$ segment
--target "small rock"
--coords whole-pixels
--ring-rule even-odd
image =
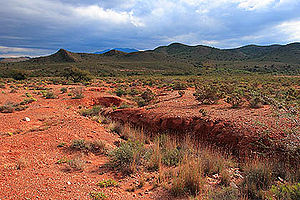
[[[284,183],[284,180],[280,177],[278,177],[279,181],[283,183]]]
[[[214,174],[213,177],[214,179],[218,179],[219,178],[219,174]]]
[[[29,122],[32,120],[28,117],[26,117],[25,116],[24,121]]]

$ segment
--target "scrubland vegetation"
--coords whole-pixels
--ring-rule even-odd
[[[117,72],[108,67],[95,73],[87,67],[80,67],[76,61],[72,67],[60,62],[48,64],[46,68],[30,71],[30,65],[25,62],[25,69],[18,69],[18,64],[9,73],[3,72],[0,87],[2,94],[16,94],[24,90],[17,103],[11,100],[1,102],[0,111],[2,115],[17,112],[24,112],[32,106],[39,107],[40,101],[66,102],[66,110],[71,110],[73,114],[95,125],[105,128],[104,134],[110,133],[119,139],[110,144],[94,135],[88,139],[76,137],[70,142],[62,141],[54,146],[65,154],[57,159],[55,164],[69,173],[83,173],[91,162],[86,161],[88,157],[105,158],[107,162],[101,167],[110,172],[131,178],[137,176],[133,184],[126,188],[126,192],[132,193],[150,184],[149,190],[161,189],[170,198],[211,199],[221,200],[232,199],[293,200],[300,199],[300,139],[299,126],[300,80],[296,69],[289,74],[285,73],[277,74],[283,67],[274,73],[261,73],[262,68],[242,67],[233,68],[204,66],[203,62],[198,69],[189,66],[187,72],[194,75],[183,75],[181,70],[164,69],[165,71],[127,71]],[[248,131],[254,133],[245,137],[253,137],[248,151],[212,142],[211,138],[204,139],[192,131],[156,130],[138,123],[133,124],[111,117],[110,114],[130,110],[148,112],[153,115],[152,109],[158,109],[163,103],[168,104],[173,100],[174,109],[181,106],[175,102],[197,101],[191,109],[197,110],[197,116],[205,123],[216,125],[210,121],[211,109],[215,109],[220,113],[230,114],[238,111],[249,116],[256,116],[257,112],[266,112],[273,121],[271,125],[259,118],[250,119],[245,126],[233,131]],[[124,190],[121,179],[108,178],[97,182],[98,190],[88,192],[89,199],[110,199],[105,188]],[[39,120],[44,124],[27,131],[9,131],[4,137],[12,137],[30,132],[46,131],[53,125]],[[86,98],[103,93],[120,101],[122,103],[114,102],[97,103]],[[28,166],[28,162],[21,159],[11,168],[21,170]],[[35,77],[51,74],[55,68],[54,77]],[[162,109],[163,114],[174,111]],[[177,118],[185,118],[180,114],[175,113]],[[101,76],[93,77],[91,73]],[[151,70],[155,68],[151,62]],[[145,176],[150,173],[152,178]],[[74,55],[74,60],[80,59]],[[219,61],[213,64],[220,65]],[[270,69],[266,66],[263,70]],[[177,73],[181,75],[172,76]]]

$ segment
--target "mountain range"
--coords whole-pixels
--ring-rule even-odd
[[[201,45],[193,46],[177,43],[173,43],[167,46],[161,46],[151,50],[133,52],[129,53],[115,49],[104,52],[100,54],[90,53],[75,53],[62,49],[49,56],[34,58],[26,61],[13,64],[13,67],[29,70],[38,75],[58,75],[66,67],[71,66],[75,66],[89,71],[96,75],[102,76],[119,75],[159,74],[166,75],[194,75],[213,72],[240,73],[250,73],[254,72],[261,73],[290,74],[300,75],[300,43],[293,43],[285,45],[275,45],[265,46],[249,45],[232,49],[220,49]]]
[[[110,51],[113,50],[121,51],[127,53],[138,52],[139,50],[131,48],[114,48],[112,49],[108,49],[101,51],[95,52],[95,54],[102,54]]]
[[[200,45],[194,46],[190,46],[178,43],[173,43],[167,46],[162,46],[153,50],[143,51],[140,52],[133,49],[119,48],[98,52],[99,55],[95,55],[88,53],[75,53],[62,49],[52,55],[44,57],[35,58],[34,60],[37,60],[47,58],[51,58],[53,62],[79,62],[87,58],[93,59],[97,57],[105,60],[105,56],[113,56],[120,60],[136,60],[136,57],[144,57],[149,60],[149,55],[151,55],[151,60],[157,60],[161,61],[162,56],[174,59],[194,61],[234,61],[267,61],[300,64],[300,43],[293,43],[285,45],[275,45],[265,46],[249,45],[232,49],[220,49],[212,47]],[[127,51],[133,51],[128,53]]]

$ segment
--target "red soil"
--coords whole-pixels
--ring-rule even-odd
[[[78,106],[86,106],[90,105],[94,98],[103,94],[96,91],[84,91],[85,99],[71,99],[65,94],[60,94],[60,86],[51,86],[59,98],[57,99],[45,99],[33,94],[37,101],[29,104],[29,108],[23,111],[6,114],[0,112],[0,199],[6,200],[29,199],[90,199],[89,193],[93,191],[101,191],[108,196],[108,199],[151,199],[157,196],[155,191],[144,192],[151,187],[146,184],[144,188],[132,193],[125,190],[139,178],[124,178],[116,172],[109,170],[105,170],[104,165],[108,160],[107,156],[82,155],[78,152],[74,152],[68,151],[66,147],[62,148],[56,147],[61,143],[65,142],[68,147],[73,139],[98,140],[102,140],[106,142],[108,146],[112,148],[114,141],[119,140],[119,137],[105,130],[102,125],[82,116],[78,112]],[[81,158],[87,162],[84,170],[80,172],[67,171],[67,164],[56,164],[57,161],[63,158],[73,158],[77,156],[81,156]],[[10,89],[2,89],[6,94],[0,93],[0,105],[9,102],[13,102],[18,103],[24,99],[23,95],[27,92],[31,93],[32,91],[20,89],[17,93],[9,93]],[[101,189],[95,184],[104,179],[111,178],[119,182],[120,187]],[[31,118],[29,122],[24,121],[25,117]],[[21,165],[21,170],[17,169],[17,165]],[[16,133],[10,137],[9,133]],[[151,177],[151,173],[145,175]]]
[[[269,139],[279,139],[284,137],[283,127],[292,127],[297,125],[285,118],[275,118],[271,106],[265,106],[259,109],[250,109],[248,105],[238,109],[232,109],[229,104],[222,101],[215,105],[200,105],[193,96],[193,90],[188,90],[183,97],[180,97],[176,91],[166,93],[158,98],[158,103],[142,108],[126,109],[114,111],[106,114],[115,119],[131,123],[137,126],[141,126],[153,133],[159,133],[167,131],[175,132],[177,134],[191,134],[202,141],[206,141],[211,144],[226,147],[226,149],[232,149],[234,154],[241,155],[245,155],[254,151],[263,151],[254,143],[261,137],[263,138],[263,145],[269,146]],[[203,110],[208,114],[204,115],[199,110]],[[268,129],[269,133],[261,136]]]
[[[131,177],[123,177],[119,174],[104,167],[108,160],[106,156],[87,155],[69,151],[66,147],[60,148],[56,146],[64,142],[68,147],[73,139],[98,140],[104,140],[109,148],[113,148],[115,141],[119,140],[119,136],[115,135],[108,131],[100,124],[82,116],[78,113],[79,107],[88,107],[92,105],[119,106],[126,100],[106,94],[105,89],[85,88],[83,99],[72,99],[66,94],[60,94],[59,90],[62,86],[51,86],[58,99],[45,99],[37,95],[33,95],[38,101],[29,104],[29,108],[23,111],[6,114],[0,113],[0,173],[0,199],[89,199],[89,193],[93,191],[101,191],[107,195],[109,199],[169,199],[168,194],[161,189],[150,190],[150,181],[142,188],[133,193],[125,191],[139,179],[138,175]],[[257,139],[259,133],[264,127],[257,124],[264,123],[269,127],[278,128],[270,107],[266,106],[260,109],[250,109],[246,107],[239,109],[232,109],[224,102],[216,105],[208,106],[199,105],[194,99],[192,90],[187,90],[184,96],[180,98],[176,91],[167,93],[158,97],[158,103],[142,108],[126,109],[107,112],[112,118],[132,123],[138,126],[142,126],[155,132],[170,130],[180,133],[192,132],[199,138],[221,146],[225,146],[241,152],[256,149],[250,144]],[[81,155],[81,159],[86,161],[86,168],[81,172],[68,171],[65,164],[56,164],[57,161],[63,158],[73,158]],[[9,93],[9,89],[3,89],[4,93],[0,93],[0,105],[9,102],[17,103],[23,100],[25,92],[33,93],[32,91],[21,89],[16,93]],[[120,186],[111,188],[102,189],[97,186],[97,182],[110,178],[117,180]],[[271,132],[270,137],[279,138],[285,135],[280,132]],[[143,173],[151,181],[156,174],[149,173]],[[198,110],[204,109],[208,114],[204,117]],[[25,117],[30,117],[30,122],[24,121]],[[17,169],[17,165],[25,165]],[[284,120],[279,123],[284,124]]]

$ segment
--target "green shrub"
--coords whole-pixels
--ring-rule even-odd
[[[89,194],[92,199],[95,200],[102,200],[107,199],[107,196],[102,192],[96,192],[92,191],[94,192],[90,192],[90,194]]]
[[[185,93],[185,91],[179,90],[178,93],[181,98]]]
[[[73,140],[71,145],[70,146],[71,149],[79,151],[87,152],[91,152],[97,154],[99,154],[106,153],[107,149],[106,150],[106,146],[104,142],[100,140],[90,141],[86,141],[82,139],[78,139],[80,140]]]
[[[213,104],[217,103],[217,102],[222,96],[220,92],[216,86],[212,85],[196,85],[196,92],[192,95],[194,95],[196,100],[200,102],[200,104]]]
[[[135,99],[139,107],[143,107],[149,104],[143,99],[141,98],[137,98]]]
[[[247,194],[249,198],[254,199],[263,199],[263,196],[262,191],[269,190],[272,184],[272,171],[268,163],[256,162],[253,163],[251,163],[247,166],[246,167],[244,171],[245,175],[242,185],[243,191]]]
[[[148,103],[152,100],[154,99],[155,95],[150,89],[148,89],[141,94],[141,98],[147,103]]]
[[[232,105],[230,106],[233,108],[239,108],[243,103],[244,102],[242,98],[243,98],[243,96],[241,92],[237,92],[237,91],[235,92],[228,97],[227,96],[226,102]]]
[[[132,106],[124,103],[117,109],[120,109],[131,108]]]
[[[27,109],[29,107],[27,106],[22,105],[18,104],[15,104],[14,106],[14,110],[17,111],[22,111]]]
[[[255,91],[252,91],[249,97],[248,96],[249,106],[252,108],[261,108],[263,105],[264,100],[263,99],[260,93]]]
[[[25,70],[13,69],[15,70],[11,70],[9,74],[9,78],[10,77],[16,80],[23,80],[27,79],[28,75],[28,74]]]
[[[143,160],[145,159],[147,152],[143,144],[137,141],[130,141],[130,140],[125,143],[121,143],[121,145],[115,149],[109,154],[110,158],[110,165],[114,168],[121,170],[127,173],[131,173],[135,171],[139,165],[141,165]]]
[[[118,183],[115,181],[111,179],[107,179],[109,180],[103,180],[97,183],[97,187],[98,186],[102,188],[113,187],[118,186]]]
[[[187,160],[182,163],[179,167],[179,171],[177,175],[174,177],[171,188],[171,192],[176,196],[184,195],[187,194],[195,196],[202,190],[204,181],[203,174],[201,167],[201,166],[198,161],[199,160],[190,159],[192,160]]]
[[[299,200],[300,198],[300,183],[298,183],[291,185],[287,184],[283,184],[278,186],[272,186],[271,191],[276,198],[282,200]]]
[[[175,148],[169,149],[169,148],[162,150],[162,163],[167,166],[177,166],[180,161],[182,160],[184,153],[182,149],[178,147],[179,148]]]
[[[103,106],[94,106],[90,109],[81,110],[80,113],[82,116],[88,117],[99,116],[99,112],[101,111],[102,107]]]
[[[139,91],[135,89],[130,89],[132,90],[129,90],[128,94],[132,96],[134,96],[140,94],[140,92]]]
[[[126,95],[126,91],[125,91],[121,89],[117,89],[115,92],[116,95],[120,97],[124,95]]]
[[[179,82],[175,82],[172,88],[174,90],[183,90],[187,89],[187,85],[185,83]]]
[[[239,196],[239,192],[238,190],[231,187],[225,187],[218,190],[214,190],[209,196],[210,198],[208,199],[215,200],[240,200],[241,198]]]
[[[24,105],[32,103],[36,101],[38,101],[34,98],[29,98],[25,99],[21,102],[18,104],[23,105]]]
[[[79,139],[81,140],[76,140],[78,139],[74,140],[73,139],[71,146],[69,146],[73,149],[78,150],[82,150],[86,148],[85,144],[86,144],[85,140]]]
[[[0,87],[1,89],[5,89],[6,88],[5,83],[0,83]]]
[[[42,95],[47,99],[55,99],[56,97],[53,92],[47,92]]]
[[[65,87],[64,87],[60,89],[61,93],[64,94],[62,93],[67,93],[67,90],[69,90]]]
[[[0,106],[0,112],[3,113],[12,113],[16,110],[13,108],[13,104],[5,104],[7,105]]]
[[[65,68],[63,74],[62,72],[62,76],[66,78],[68,80],[70,80],[74,82],[78,82],[89,81],[92,79],[92,76],[88,71],[82,70],[76,67],[68,67],[70,68]]]
[[[143,92],[140,96],[134,98],[135,102],[137,102],[138,106],[141,107],[149,105],[151,101],[155,98],[155,94],[149,89],[147,89],[147,90]]]

